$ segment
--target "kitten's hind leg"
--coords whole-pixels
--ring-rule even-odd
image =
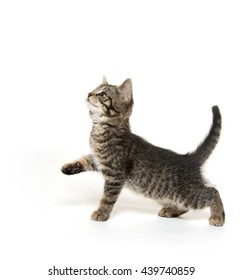
[[[88,155],[81,157],[79,160],[69,163],[64,164],[61,169],[62,172],[67,175],[72,175],[77,174],[81,172],[88,171],[97,171],[97,168],[91,155]]]
[[[223,225],[225,222],[225,214],[222,201],[219,194],[217,190],[213,188],[214,190],[214,192],[212,200],[210,206],[211,215],[209,219],[209,223],[210,225],[219,226],[223,226]]]
[[[209,219],[209,223],[210,225],[219,226],[223,226],[225,221],[225,215],[223,206],[219,193],[214,187],[209,187],[201,186],[197,188],[196,188],[185,198],[184,203],[189,209],[202,209],[208,207],[210,207],[211,215]]]
[[[158,215],[161,217],[165,217],[169,218],[173,217],[177,217],[189,211],[185,210],[183,210],[178,208],[175,206],[173,207],[164,207],[159,211]]]

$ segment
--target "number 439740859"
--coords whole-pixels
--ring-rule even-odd
[[[145,267],[141,270],[141,274],[148,275],[161,275],[165,274],[170,275],[193,275],[193,274],[195,271],[195,267]]]

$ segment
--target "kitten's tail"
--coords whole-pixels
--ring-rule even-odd
[[[218,106],[214,106],[212,107],[213,117],[213,121],[209,132],[205,139],[203,141],[197,148],[194,152],[190,153],[190,156],[195,160],[201,165],[203,165],[206,160],[208,159],[215,147],[218,142],[220,136],[221,128],[221,115]]]

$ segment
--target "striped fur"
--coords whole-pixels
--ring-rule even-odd
[[[162,217],[176,217],[181,215],[192,209],[202,209],[206,207],[210,207],[211,213],[209,224],[217,226],[222,226],[225,221],[225,217],[223,205],[221,199],[217,190],[207,184],[201,173],[201,166],[208,158],[217,144],[220,135],[221,125],[221,117],[219,109],[216,105],[212,108],[213,114],[213,122],[210,130],[207,136],[194,152],[182,155],[169,150],[157,147],[149,143],[142,138],[132,133],[130,129],[129,118],[132,112],[133,103],[132,90],[132,83],[129,78],[120,86],[109,85],[105,78],[103,83],[92,92],[88,94],[87,103],[93,123],[92,131],[90,137],[91,154],[83,157],[77,161],[66,164],[61,168],[64,174],[70,175],[86,171],[98,171],[102,173],[105,181],[104,192],[98,208],[92,215],[92,219],[98,221],[106,221],[109,217],[116,201],[121,191],[124,186],[136,192],[153,199],[164,207],[157,213]]]

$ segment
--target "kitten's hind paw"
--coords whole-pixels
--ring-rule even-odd
[[[220,216],[211,216],[209,220],[209,224],[215,226],[219,226],[217,227],[222,226],[223,226],[225,221],[224,215]]]
[[[86,171],[82,168],[84,167],[78,162],[73,162],[75,163],[68,163],[62,166],[61,170],[65,175],[72,175],[77,174],[83,171]]]
[[[165,217],[168,218],[177,217],[187,212],[186,210],[181,210],[175,207],[174,208],[168,207],[164,207],[159,211],[158,215],[161,217]]]
[[[95,211],[94,211],[91,216],[91,219],[95,221],[107,221],[109,217],[109,214],[105,213],[101,213],[103,212],[101,211],[99,209]]]

